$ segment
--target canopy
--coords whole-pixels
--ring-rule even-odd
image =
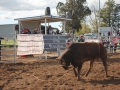
[[[65,22],[69,20],[73,20],[71,19],[65,18],[57,16],[47,15],[45,15],[41,16],[30,17],[22,18],[18,18],[13,20],[18,20],[19,26],[19,32],[20,34],[21,27],[25,25],[21,25],[23,24],[26,23],[24,24],[28,23],[32,24],[33,26],[33,24],[37,25],[41,26],[41,23],[45,23],[45,35],[46,33],[46,23],[57,22],[63,22],[64,24],[64,34],[65,32]],[[37,24],[35,24],[35,23],[36,23]],[[31,26],[31,25],[30,24],[30,26]]]
[[[24,21],[40,21],[41,23],[45,23],[45,18],[47,21],[47,23],[52,22],[58,22],[71,20],[72,19],[63,18],[63,17],[48,15],[50,16],[37,16],[33,17],[19,18],[13,20]]]

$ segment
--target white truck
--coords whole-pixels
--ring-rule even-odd
[[[102,37],[103,36],[108,36],[108,32],[110,32],[112,37],[113,35],[113,28],[111,27],[101,27],[99,29]]]

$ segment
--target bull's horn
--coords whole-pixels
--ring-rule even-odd
[[[54,59],[57,61],[60,59],[58,58]]]

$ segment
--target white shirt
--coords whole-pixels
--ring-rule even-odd
[[[52,34],[52,30],[50,28],[49,33],[50,34]]]

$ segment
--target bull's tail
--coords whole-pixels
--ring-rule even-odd
[[[101,60],[105,60],[106,62],[107,58],[107,51],[105,47],[100,43],[99,45],[100,49],[100,56]]]

